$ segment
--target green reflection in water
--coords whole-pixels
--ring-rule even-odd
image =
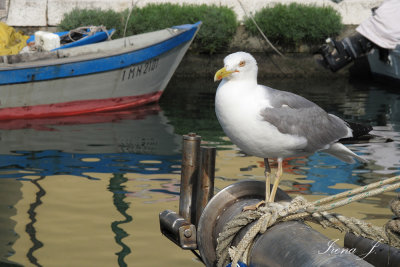
[[[38,260],[33,254],[34,252],[42,247],[43,247],[43,243],[39,240],[37,238],[36,234],[37,232],[34,226],[37,220],[36,217],[37,213],[36,212],[36,208],[42,204],[41,198],[47,193],[39,183],[39,181],[44,179],[46,177],[44,176],[41,177],[37,179],[31,180],[30,180],[38,189],[37,193],[36,194],[35,202],[31,203],[28,212],[27,212],[29,216],[30,221],[26,226],[25,230],[29,236],[33,244],[31,248],[29,250],[27,254],[27,257],[32,264],[39,267],[43,265],[39,264]]]
[[[115,173],[111,179],[108,188],[113,194],[113,202],[116,208],[121,215],[126,219],[112,222],[111,225],[112,230],[115,234],[115,240],[118,245],[122,248],[116,255],[118,255],[118,265],[122,267],[128,266],[127,265],[124,260],[126,256],[130,254],[131,250],[122,240],[129,235],[129,234],[120,227],[120,225],[128,223],[132,221],[132,217],[126,212],[129,208],[129,203],[125,202],[126,195],[125,186],[123,185],[128,179],[122,176],[124,175]]]

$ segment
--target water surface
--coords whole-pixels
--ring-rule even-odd
[[[224,134],[215,117],[213,101],[217,85],[210,79],[173,77],[160,103],[132,110],[62,118],[0,122],[0,262],[27,266],[203,266],[190,252],[181,250],[159,233],[158,213],[166,209],[178,210],[181,135],[194,131],[202,136],[204,144],[217,146],[216,179],[216,192],[234,182],[244,179],[264,180],[262,159],[245,155],[234,146]],[[374,126],[374,134],[395,140],[386,143],[379,139],[372,143],[349,144],[350,148],[367,159],[367,164],[346,164],[326,154],[317,153],[309,157],[285,159],[282,188],[292,195],[303,194],[308,200],[313,200],[385,178],[400,174],[400,93],[395,86],[388,86],[371,81],[349,80],[339,76],[335,79],[283,79],[261,80],[264,84],[303,95],[330,112],[348,120],[368,123]],[[338,212],[380,225],[392,218],[387,203],[396,193],[386,193],[378,197],[369,198],[342,208]],[[324,231],[331,238],[343,239],[343,234],[332,231]]]

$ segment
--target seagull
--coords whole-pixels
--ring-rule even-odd
[[[367,162],[362,158],[337,141],[343,138],[353,138],[353,132],[349,124],[336,116],[325,112],[321,107],[301,96],[289,92],[277,90],[257,83],[258,66],[255,58],[247,52],[237,52],[224,57],[224,67],[217,71],[214,77],[214,81],[221,81],[216,91],[215,104],[216,115],[225,133],[238,148],[248,155],[264,158],[266,185],[266,199],[247,209],[254,209],[267,202],[274,202],[275,195],[282,175],[282,162],[285,158],[311,155],[318,151],[323,151],[347,163],[355,163],[355,159],[361,162]],[[272,190],[270,193],[271,170],[268,160],[270,158],[277,158],[278,166]]]

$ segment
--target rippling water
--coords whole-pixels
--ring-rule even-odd
[[[133,110],[52,119],[0,122],[0,264],[31,266],[202,266],[189,252],[180,250],[159,233],[158,213],[166,209],[178,210],[181,135],[190,132],[198,132],[205,144],[217,146],[216,181],[216,191],[240,179],[263,179],[263,163],[261,159],[244,155],[225,137],[215,117],[213,100],[217,84],[205,79],[184,79],[174,78],[170,83],[159,105],[153,105]],[[302,193],[310,200],[376,181],[382,178],[400,174],[400,92],[396,88],[372,82],[350,81],[339,77],[331,80],[304,80],[282,79],[265,80],[261,82],[276,88],[298,93],[317,103],[328,111],[348,120],[368,123],[374,126],[374,134],[394,140],[389,143],[380,138],[368,143],[349,144],[350,148],[367,159],[367,164],[346,164],[326,154],[317,153],[312,156],[285,160],[282,188],[292,195]],[[342,209],[341,213],[381,224],[391,218],[386,204],[396,194],[387,192],[381,196],[364,200]],[[339,234],[328,232],[327,236],[334,237]]]

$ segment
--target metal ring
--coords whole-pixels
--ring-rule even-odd
[[[265,182],[253,180],[246,180],[228,186],[216,194],[209,202],[205,208],[200,218],[197,230],[197,242],[201,257],[206,265],[207,266],[214,266],[216,259],[216,239],[218,234],[215,229],[224,212],[229,209],[232,210],[232,205],[237,206],[234,211],[241,210],[245,206],[254,204],[265,199]],[[278,201],[291,199],[286,193],[278,189],[276,197]],[[225,221],[227,217],[231,218],[237,215],[237,212],[228,216],[223,216]]]

